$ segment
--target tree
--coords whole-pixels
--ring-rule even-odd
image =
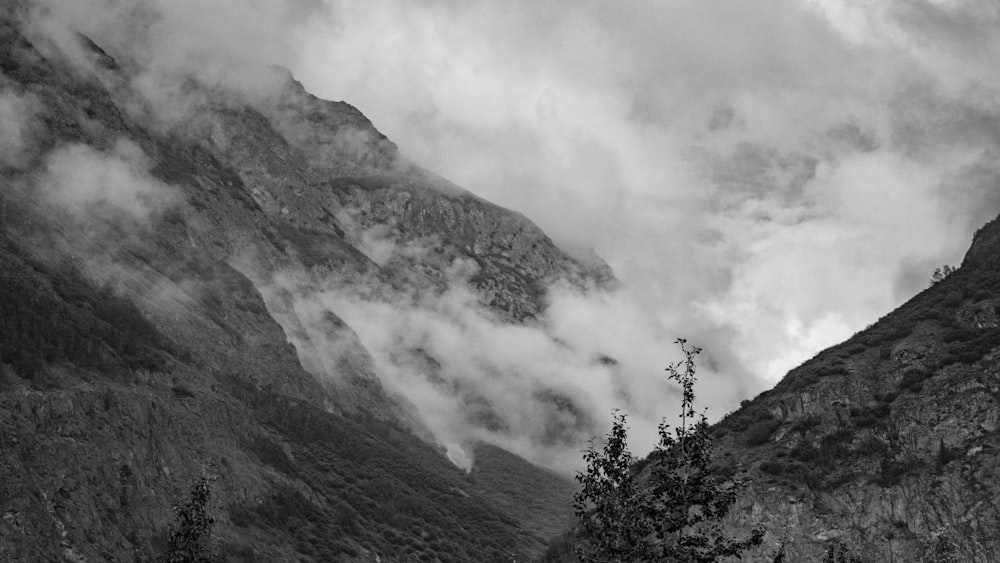
[[[823,563],[861,563],[861,559],[851,553],[843,543],[837,542],[827,547],[823,561]]]
[[[932,286],[942,281],[955,272],[958,269],[946,264],[942,267],[936,268],[933,273],[931,279],[931,284]]]
[[[918,561],[921,563],[955,563],[960,560],[958,549],[955,540],[953,531],[948,529],[940,529],[932,532],[929,537],[922,538],[923,551]]]
[[[602,449],[597,451],[593,442],[584,453],[587,470],[576,475],[582,489],[574,497],[575,511],[582,524],[582,541],[576,552],[582,561],[619,562],[655,562],[709,563],[724,557],[740,555],[763,541],[763,529],[755,528],[747,539],[730,539],[721,530],[721,522],[735,501],[739,482],[721,479],[711,468],[712,442],[706,417],[694,411],[695,357],[702,350],[688,346],[685,339],[677,339],[685,359],[667,367],[668,377],[682,388],[681,424],[672,430],[665,420],[659,425],[659,442],[642,470],[628,449],[626,416],[617,411],[613,413],[612,428]]]
[[[192,487],[187,504],[174,506],[175,522],[171,527],[167,553],[158,559],[160,563],[212,563],[215,558],[209,542],[215,518],[208,513],[207,506],[211,495],[209,480],[202,476]]]

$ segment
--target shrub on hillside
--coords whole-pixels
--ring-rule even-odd
[[[795,421],[789,431],[804,434],[810,431],[817,426],[821,424],[822,420],[818,415],[810,414]]]
[[[943,266],[935,269],[931,276],[930,285],[935,285],[943,281],[958,270],[956,268],[946,264]]]
[[[600,451],[592,444],[585,452],[586,471],[576,474],[582,490],[574,497],[574,505],[582,526],[581,542],[577,547],[577,555],[584,561],[617,562],[673,560],[707,562],[738,555],[763,541],[763,530],[757,527],[746,539],[732,539],[722,533],[720,523],[736,499],[737,481],[718,479],[711,465],[712,443],[705,414],[698,416],[694,410],[695,355],[701,351],[697,348],[687,348],[683,339],[679,343],[686,359],[668,367],[670,378],[682,386],[681,424],[671,432],[665,420],[659,427],[660,442],[651,457],[646,479],[641,480],[635,469],[635,462],[628,448],[624,414],[616,414],[604,447]]]
[[[747,429],[745,434],[746,438],[746,444],[751,447],[766,444],[774,433],[780,426],[780,421],[772,418],[768,420],[761,420],[754,423]]]
[[[8,255],[0,263],[0,361],[11,364],[21,377],[32,378],[40,372],[45,363],[67,361],[81,367],[93,368],[122,367],[161,370],[165,361],[162,351],[171,349],[170,344],[144,316],[132,302],[108,288],[98,289],[88,282],[74,269],[67,267],[46,269],[47,278],[51,283],[51,291],[30,274],[45,267],[39,263],[28,269]]]
[[[913,392],[918,392],[922,390],[921,383],[933,375],[932,371],[922,368],[911,368],[904,373],[900,381],[899,386],[899,390],[909,390]]]
[[[158,563],[210,563],[215,561],[215,555],[211,542],[211,531],[216,519],[208,513],[207,506],[211,496],[208,478],[202,477],[193,484],[187,503],[174,506],[175,520],[170,529],[167,552],[158,559]]]
[[[878,475],[871,481],[886,489],[887,488],[897,485],[901,482],[903,477],[921,465],[919,461],[910,459],[906,459],[898,460],[888,455],[880,460]]]

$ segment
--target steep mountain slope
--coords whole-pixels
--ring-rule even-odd
[[[569,507],[556,501],[524,505],[524,491],[507,488],[490,467],[517,467],[523,484],[555,490],[566,481],[492,449],[470,476],[450,463],[406,401],[384,388],[370,356],[352,330],[330,310],[302,307],[303,297],[334,279],[349,287],[406,287],[434,293],[450,286],[454,262],[465,262],[477,299],[503,322],[528,321],[543,309],[543,285],[557,279],[582,286],[614,283],[607,267],[580,264],[560,250],[525,217],[490,204],[400,159],[394,146],[353,106],[312,98],[280,68],[261,71],[269,87],[261,96],[179,75],[143,91],[151,77],[126,53],[107,53],[87,37],[47,34],[31,2],[0,4],[0,105],[4,118],[0,160],[0,560],[147,561],[163,549],[171,510],[199,474],[211,476],[217,541],[223,560],[302,561],[519,561],[542,552],[546,538],[537,523],[565,521]]]
[[[784,543],[791,561],[818,560],[831,542],[844,542],[864,561],[919,561],[937,549],[954,550],[954,561],[1000,561],[1000,484],[997,479],[1000,462],[1000,356],[996,353],[1000,342],[1000,218],[979,229],[961,267],[854,337],[825,351],[788,374],[773,390],[765,392],[719,423],[716,428],[722,465],[739,468],[753,481],[731,523],[745,529],[752,520],[761,520],[768,528],[771,554]]]

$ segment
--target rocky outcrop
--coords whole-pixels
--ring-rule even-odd
[[[246,191],[265,213],[285,229],[294,228],[301,247],[321,243],[345,245],[342,258],[338,252],[298,252],[306,264],[322,275],[349,269],[358,272],[380,271],[389,283],[428,283],[446,284],[454,280],[446,279],[456,260],[466,260],[478,270],[468,279],[479,292],[482,302],[507,319],[519,321],[537,316],[544,306],[545,286],[560,279],[582,287],[614,283],[613,272],[599,260],[587,265],[570,257],[526,217],[492,204],[403,160],[392,145],[354,108],[341,102],[326,102],[308,94],[289,76],[279,96],[235,109],[216,104],[201,113],[185,133],[208,147],[219,160],[228,163],[238,174]],[[386,250],[377,256],[366,256],[364,242],[373,238]],[[363,255],[351,254],[349,248],[361,249]],[[397,258],[391,265],[385,263],[389,257]]]
[[[561,279],[582,287],[607,285],[615,280],[608,266],[587,266],[574,260],[561,250],[536,226],[523,216],[498,207],[439,179],[421,175],[416,177],[390,176],[339,179],[328,184],[329,196],[349,219],[348,223],[355,232],[378,229],[382,236],[411,250],[401,257],[405,268],[422,270],[438,282],[445,283],[451,265],[462,259],[473,268],[466,272],[470,284],[478,290],[483,303],[510,319],[521,320],[537,316],[544,307],[544,294],[547,286]]]
[[[773,390],[763,393],[717,425],[723,458],[743,469],[742,476],[752,480],[731,523],[741,529],[758,520],[770,530],[767,547],[757,557],[767,562],[782,544],[791,561],[819,560],[830,546],[842,542],[864,561],[928,561],[935,549],[953,549],[955,560],[988,562],[1000,559],[1000,486],[995,477],[1000,458],[1000,360],[995,308],[1000,279],[992,246],[994,222],[980,231],[963,267],[864,331],[790,372]]]
[[[975,233],[972,244],[967,252],[962,265],[977,265],[983,267],[997,268],[997,264],[998,256],[1000,256],[1000,217],[988,223],[982,227]]]

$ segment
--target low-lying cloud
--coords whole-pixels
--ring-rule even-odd
[[[36,111],[37,100],[31,95],[20,95],[13,92],[0,89],[0,166],[11,167],[23,166],[27,157],[27,149],[30,139],[31,120]]]
[[[132,142],[123,139],[118,141],[106,152],[87,145],[75,144],[56,149],[47,155],[44,169],[37,183],[39,190],[50,203],[80,217],[119,214],[140,225],[147,224],[152,213],[163,211],[177,201],[178,193],[170,186],[152,177],[149,173],[152,164],[141,148]]]
[[[666,335],[656,334],[645,313],[623,293],[612,292],[586,295],[569,287],[552,288],[548,312],[536,322],[522,325],[505,322],[481,303],[477,295],[456,275],[445,291],[437,292],[369,281],[327,279],[322,284],[300,284],[301,276],[277,275],[265,294],[280,290],[294,294],[292,309],[298,318],[285,320],[286,333],[291,326],[304,327],[306,334],[292,337],[300,351],[327,358],[309,362],[322,378],[341,373],[340,354],[350,353],[350,335],[326,330],[318,320],[331,311],[351,328],[374,359],[374,365],[389,393],[405,396],[416,408],[420,420],[457,459],[468,455],[470,445],[479,440],[497,444],[548,466],[570,471],[578,463],[580,444],[603,431],[609,411],[618,407],[628,410],[636,437],[651,444],[665,404],[676,401],[676,391],[661,372],[664,364],[678,355],[659,348]]]
[[[525,213],[567,249],[595,249],[615,270],[625,290],[584,296],[555,288],[546,317],[535,327],[509,327],[488,317],[463,290],[409,302],[388,299],[401,313],[391,316],[380,301],[332,290],[317,292],[315,304],[343,315],[372,350],[387,379],[412,394],[443,435],[468,414],[454,412],[455,399],[471,384],[445,388],[412,375],[390,350],[421,345],[459,384],[474,376],[495,405],[527,417],[546,386],[573,397],[594,418],[627,400],[643,420],[674,411],[660,402],[670,391],[642,392],[658,385],[675,336],[685,336],[706,349],[703,393],[714,418],[775,381],[795,364],[872,322],[924,287],[934,266],[959,263],[974,229],[1000,211],[1000,76],[994,70],[1000,47],[995,32],[1000,14],[992,2],[776,0],[765,9],[752,0],[603,3],[524,0],[501,4],[480,0],[246,2],[43,0],[53,16],[72,23],[114,53],[130,53],[141,69],[131,87],[171,123],[192,113],[175,77],[189,74],[252,98],[273,95],[276,74],[261,65],[284,64],[315,94],[356,104],[411,159],[486,198]],[[375,238],[361,242],[376,261],[388,260],[393,250]],[[593,362],[602,353],[621,364]]]
[[[670,342],[681,333],[670,331],[660,312],[646,308],[646,300],[626,287],[584,290],[569,283],[555,283],[548,288],[545,311],[539,318],[516,325],[485,305],[469,282],[479,271],[472,260],[456,259],[444,273],[447,284],[431,283],[403,273],[432,253],[432,249],[420,241],[400,243],[377,229],[361,230],[345,216],[341,223],[362,250],[380,264],[389,265],[393,274],[328,275],[321,279],[299,272],[280,272],[261,288],[308,369],[337,388],[357,374],[358,342],[371,354],[372,366],[391,396],[402,396],[416,411],[416,417],[447,450],[456,464],[469,463],[470,446],[479,440],[499,445],[539,463],[570,473],[578,464],[581,444],[604,431],[609,413],[617,407],[628,411],[637,451],[643,452],[654,443],[658,423],[677,400],[678,391],[662,370],[681,354]],[[729,404],[740,400],[754,387],[750,377],[727,386],[698,385],[703,404]],[[708,352],[700,361],[702,377],[708,381],[720,378],[719,367],[732,359]],[[685,326],[686,333],[700,345],[715,337],[705,326]]]
[[[753,389],[763,389],[805,358],[861,329],[923,288],[934,266],[959,263],[975,228],[1000,211],[996,154],[1000,147],[995,60],[1000,46],[989,29],[1000,17],[989,2],[857,2],[850,0],[782,0],[762,11],[756,2],[631,2],[627,4],[544,2],[370,2],[363,5],[336,2],[301,35],[302,51],[293,69],[318,95],[353,100],[413,159],[493,201],[524,212],[566,247],[595,248],[648,307],[660,311],[665,333],[689,334],[688,326],[711,328],[708,348],[729,359],[719,369],[730,377],[754,377]]]

